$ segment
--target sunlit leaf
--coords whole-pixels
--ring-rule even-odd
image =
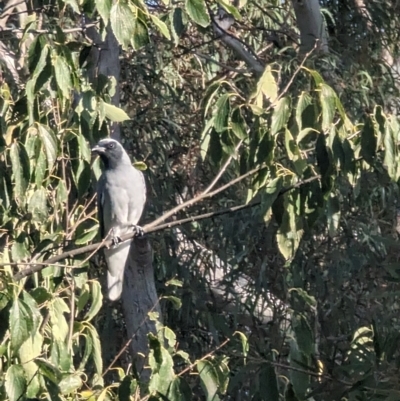
[[[135,28],[136,15],[128,4],[124,2],[116,2],[111,6],[110,16],[111,26],[115,36],[124,49],[127,49],[128,45],[129,45],[134,34]]]
[[[277,103],[274,109],[271,120],[271,134],[274,135],[280,131],[284,127],[285,127],[289,119],[291,110],[290,111],[291,102],[289,97],[282,97]]]
[[[11,345],[14,352],[18,352],[20,347],[29,337],[33,329],[33,318],[30,310],[28,306],[25,302],[19,299],[15,299],[10,310],[9,322],[10,322]]]
[[[91,306],[86,315],[85,314],[85,319],[88,321],[92,320],[97,314],[100,309],[101,309],[103,298],[101,290],[101,287],[98,281],[92,281],[90,282],[91,292],[91,297],[92,299]]]
[[[209,15],[207,11],[206,5],[204,0],[185,0],[185,5],[187,13],[188,13],[192,20],[198,24],[203,27],[207,27],[210,23],[210,19]]]
[[[5,380],[5,387],[8,397],[9,401],[20,401],[24,395],[26,390],[26,384],[27,386],[24,370],[21,365],[12,364],[8,369],[6,373]]]
[[[130,119],[130,118],[126,113],[125,111],[120,108],[110,104],[103,102],[102,101],[102,105],[104,108],[105,112],[105,116],[112,121],[116,122],[120,122],[125,121]]]
[[[154,15],[152,14],[150,14],[152,21],[158,28],[163,35],[164,36],[169,40],[171,39],[171,36],[167,26],[165,23]]]

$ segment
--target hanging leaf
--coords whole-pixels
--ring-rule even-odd
[[[325,84],[321,84],[320,91],[320,98],[322,109],[322,130],[328,130],[333,121],[335,115],[336,105],[336,100],[337,96],[332,88]]]
[[[275,79],[272,73],[272,69],[270,65],[268,65],[265,70],[263,74],[259,80],[257,84],[257,89],[255,94],[251,97],[255,99],[255,105],[261,108],[263,107],[263,97],[265,96],[269,101],[273,102],[277,98],[278,94],[278,87]]]
[[[201,381],[201,385],[206,396],[206,401],[219,401],[220,399],[218,395],[217,396],[219,385],[218,375],[212,363],[206,360],[202,361],[197,361],[196,366],[197,364],[197,369],[199,373]]]
[[[33,320],[32,315],[28,306],[25,302],[19,299],[15,299],[10,310],[10,315],[9,319],[11,340],[12,349],[16,352],[18,352],[21,346],[28,338],[32,332],[33,328]]]
[[[112,0],[96,0],[96,4],[97,10],[99,13],[104,22],[105,27],[106,26],[108,25],[108,21],[110,17],[110,13],[112,4]]]
[[[5,387],[8,397],[9,401],[20,401],[23,397],[26,391],[26,380],[24,370],[21,365],[12,364],[8,369],[6,373],[5,380]]]
[[[135,29],[136,13],[133,12],[130,6],[126,3],[121,1],[122,2],[116,2],[112,5],[111,9],[110,14],[111,27],[114,33],[116,38],[125,51],[127,49],[134,35]]]
[[[33,193],[32,197],[28,200],[28,210],[32,215],[33,221],[40,222],[44,222],[47,218],[48,213],[47,202],[47,193],[45,189],[41,187]]]
[[[279,395],[278,383],[276,374],[275,369],[271,364],[265,363],[267,364],[263,364],[259,371],[258,378],[260,385],[260,395],[268,394],[268,401],[279,401],[280,398]],[[261,396],[261,399],[265,398]]]
[[[131,39],[131,43],[132,47],[136,50],[139,49],[149,43],[149,41],[148,28],[144,18],[139,18],[139,16],[138,16],[135,21],[134,33]]]
[[[290,116],[291,107],[291,101],[289,97],[284,97],[279,100],[274,109],[271,120],[271,135],[275,135],[277,133],[283,128],[285,127],[288,121]]]
[[[179,377],[175,377],[170,386],[168,390],[167,400],[172,401],[184,401],[193,399],[193,395],[190,387],[187,382],[183,378]]]
[[[157,27],[160,31],[164,37],[165,37],[169,40],[171,40],[171,36],[167,26],[165,23],[154,15],[152,14],[150,14],[152,21]]]
[[[62,394],[70,394],[74,392],[79,389],[82,385],[82,381],[80,377],[76,374],[72,374],[65,377],[58,383],[59,388]]]
[[[375,133],[375,128],[372,120],[369,116],[366,121],[362,130],[361,137],[361,154],[365,161],[372,165],[374,164],[374,160],[376,152],[377,144],[377,139]]]
[[[57,84],[65,99],[69,99],[70,95],[70,91],[72,88],[71,76],[70,69],[67,63],[63,57],[53,52],[53,58],[52,56],[53,61],[54,71]]]
[[[297,104],[296,111],[296,121],[300,132],[302,130],[303,126],[303,113],[312,103],[312,98],[308,93],[303,91],[300,96]]]
[[[192,20],[198,24],[203,27],[207,27],[210,23],[210,19],[209,15],[207,11],[206,5],[204,0],[185,0],[185,4],[186,10]]]
[[[247,132],[248,128],[244,118],[243,117],[240,108],[235,108],[232,113],[231,116],[231,125],[233,133],[240,139],[246,139],[248,135]]]
[[[173,361],[171,356],[169,353],[161,343],[158,338],[151,333],[148,334],[150,351],[149,360],[149,365],[152,370],[152,375],[149,384],[149,390],[151,391],[158,392],[164,395],[168,393],[169,386],[176,376],[173,369]]]
[[[96,369],[97,374],[102,375],[103,365],[101,353],[101,345],[98,334],[96,330],[90,323],[86,322],[85,321],[85,326],[87,330],[88,335],[91,337],[91,341],[93,345],[91,355],[93,359]]]
[[[86,314],[85,316],[85,320],[89,321],[93,319],[97,314],[101,308],[103,303],[103,298],[101,290],[101,287],[98,281],[92,281],[90,282],[91,292],[90,292],[92,300],[90,308]]]
[[[229,101],[229,96],[230,95],[226,94],[222,96],[221,96],[216,103],[216,111],[214,115],[214,127],[216,131],[216,132],[220,133],[226,130],[228,126],[228,120],[230,108]]]
[[[330,196],[328,200],[327,207],[327,209],[328,231],[330,236],[333,237],[337,235],[339,226],[341,213],[340,210],[340,206],[338,198],[335,196]]]
[[[14,142],[10,148],[10,156],[12,167],[14,183],[14,192],[15,196],[19,201],[25,198],[27,186],[29,181],[30,172],[29,171],[29,160],[25,151],[24,147],[16,142]]]
[[[186,24],[184,23],[183,16],[183,12],[181,8],[177,6],[177,9],[176,7],[171,15],[170,13],[170,18],[171,30],[173,34],[175,45],[179,44],[179,39],[182,35],[184,32],[186,28]]]
[[[57,139],[53,131],[47,126],[38,123],[38,133],[44,147],[45,153],[46,153],[49,170],[49,174],[53,167],[56,160],[57,154]]]

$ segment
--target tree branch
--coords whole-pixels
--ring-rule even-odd
[[[207,198],[209,198],[249,176],[264,167],[259,167],[243,175],[215,190],[205,195],[200,195],[174,208],[153,222],[144,226],[142,231],[149,233],[160,231],[168,228],[172,228],[176,226],[209,218],[220,216],[225,214],[232,213],[259,205],[261,201],[255,201],[245,204],[219,210],[163,224],[158,224],[175,214],[182,209],[190,206]],[[66,251],[58,255],[56,255],[40,263],[36,263],[32,266],[17,273],[12,277],[16,282],[32,274],[40,271],[45,267],[51,265],[55,265],[56,263],[69,257],[72,258],[75,256],[89,252],[94,252],[104,247],[108,247],[112,246],[112,240],[109,239],[93,244]],[[281,196],[290,191],[308,183],[315,181],[321,178],[320,174],[298,182],[281,190],[278,196]],[[133,231],[120,237],[122,242],[133,238],[137,233]],[[16,262],[12,263],[1,263],[0,266],[11,265],[18,265],[21,263]]]

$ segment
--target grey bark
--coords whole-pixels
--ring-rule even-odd
[[[156,291],[154,277],[154,270],[152,262],[152,251],[148,236],[142,237],[135,237],[132,242],[128,261],[125,272],[124,284],[122,296],[122,302],[123,312],[127,330],[128,338],[132,339],[130,346],[130,353],[137,373],[140,375],[141,381],[146,382],[150,379],[151,370],[146,368],[149,351],[147,334],[151,332],[155,334],[156,330],[155,322],[149,319],[148,312],[158,312],[161,319],[161,312]]]

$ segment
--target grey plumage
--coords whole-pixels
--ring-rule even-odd
[[[146,189],[143,174],[132,166],[130,159],[120,143],[112,139],[102,139],[91,151],[99,155],[105,167],[98,183],[97,198],[99,223],[102,239],[109,234],[116,240],[122,235],[132,231],[140,219],[146,200]],[[107,276],[108,298],[113,301],[119,299],[122,293],[124,272],[129,252],[131,241],[127,241],[104,250],[108,271]]]

